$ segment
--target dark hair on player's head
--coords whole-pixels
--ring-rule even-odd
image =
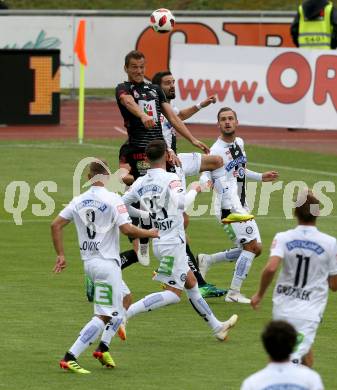
[[[142,52],[135,50],[131,50],[125,57],[125,65],[127,68],[129,64],[131,59],[134,59],[139,60],[144,58],[145,60],[145,56]]]
[[[222,107],[218,112],[217,117],[218,123],[219,121],[220,115],[222,112],[226,112],[230,111],[233,112],[234,115],[236,120],[237,120],[237,114],[232,108],[228,107]]]
[[[290,324],[284,321],[272,321],[267,324],[261,336],[264,347],[266,351],[273,361],[280,362],[287,361],[294,349],[296,343],[297,337],[297,333],[294,327]]]
[[[172,75],[172,73],[169,70],[165,71],[158,72],[153,76],[152,80],[152,84],[154,84],[160,86],[161,84],[162,78],[166,76]]]
[[[145,152],[147,157],[150,162],[156,162],[160,160],[164,155],[167,150],[167,146],[164,140],[163,140],[157,139],[159,140],[154,140],[149,143],[146,148]]]
[[[319,207],[320,203],[318,199],[314,195],[310,189],[306,189],[299,194],[296,202],[295,209],[294,213],[300,223],[302,222],[305,223],[315,222],[319,214]]]
[[[92,161],[89,166],[89,173],[90,177],[94,177],[96,175],[109,175],[108,169],[108,165],[106,161],[104,159],[96,158],[95,161]]]

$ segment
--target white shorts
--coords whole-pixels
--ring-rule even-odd
[[[238,247],[242,247],[243,245],[248,243],[256,239],[258,243],[261,243],[261,238],[259,230],[255,220],[255,219],[244,222],[237,222],[229,224],[224,225],[224,229],[229,237]]]
[[[199,175],[200,171],[201,163],[201,159],[202,157],[200,153],[194,153],[178,153],[178,157],[181,162],[182,166],[182,169],[186,177],[187,176],[192,176]]]
[[[128,295],[132,293],[131,292],[127,285],[122,278],[122,294],[123,298]]]
[[[84,268],[86,275],[88,275],[94,284],[95,289],[94,298],[94,314],[99,315],[112,316],[112,313],[123,313],[123,289],[121,269],[116,260],[109,260],[98,258],[94,258],[84,262]]]
[[[294,351],[291,355],[290,361],[298,361],[298,363],[302,363],[302,359],[310,350],[312,345],[313,345],[316,334],[319,324],[319,322],[301,319],[292,318],[288,317],[277,316],[277,314],[273,312],[273,320],[282,320],[287,322],[291,324],[296,330],[298,334],[297,339],[297,343]]]
[[[153,250],[154,254],[160,262],[160,264],[153,279],[183,291],[188,271],[191,269],[188,265],[188,258],[186,254],[186,244],[179,244],[171,245],[163,244],[161,245],[153,245]]]

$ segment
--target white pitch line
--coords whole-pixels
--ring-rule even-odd
[[[127,135],[127,131],[126,131],[120,127],[116,126],[114,126],[114,129],[118,132],[123,133],[121,134]]]
[[[290,221],[295,219],[295,217],[291,218],[287,218],[284,216],[272,217],[274,216],[258,216],[257,214],[256,219],[257,223],[260,220],[288,220]],[[203,216],[197,217],[193,216],[189,216],[190,219],[195,220],[217,220],[216,216],[211,216],[201,217]],[[323,216],[319,218],[322,219],[327,219],[325,218],[333,219],[337,219],[337,215],[333,215],[331,216]]]
[[[257,163],[249,162],[249,165],[252,165],[260,167],[269,167],[277,169],[282,169],[289,170],[306,173],[310,174],[311,173],[322,175],[331,176],[337,177],[337,173],[336,172],[332,172],[316,170],[309,169],[299,168],[288,166],[277,165],[271,164]]]
[[[24,148],[51,149],[66,149],[81,148],[85,147],[103,149],[112,149],[116,150],[120,148],[117,147],[112,145],[94,144],[87,144],[85,143],[81,145],[74,143],[64,144],[66,145],[56,144],[0,144],[0,148]]]
[[[18,225],[18,226],[22,226],[26,223],[49,223],[53,220],[53,216],[49,216],[51,217],[46,217],[46,219],[23,219],[22,221],[22,225]],[[257,223],[261,220],[285,220],[290,221],[296,219],[294,218],[288,218],[288,219],[283,216],[273,217],[275,216],[256,216]],[[214,216],[198,217],[190,216],[190,218],[194,221],[210,220],[214,220],[216,223],[216,217]],[[12,220],[0,220],[0,224],[10,224],[8,223],[15,225],[15,222]],[[322,219],[337,219],[337,215],[334,215],[330,216],[326,216],[320,218]]]

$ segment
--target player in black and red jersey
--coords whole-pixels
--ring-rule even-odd
[[[203,143],[194,137],[187,128],[168,103],[164,94],[159,86],[145,82],[144,78],[145,64],[145,58],[142,52],[136,51],[132,51],[125,56],[125,65],[124,69],[128,76],[128,81],[118,85],[116,89],[116,95],[117,103],[124,120],[124,124],[128,133],[128,140],[122,147],[120,151],[120,159],[123,164],[129,164],[130,172],[135,179],[144,174],[147,169],[147,164],[145,161],[145,149],[149,142],[155,139],[164,139],[163,136],[160,118],[162,113],[172,124],[176,131],[198,148],[207,153],[209,152],[209,148]]]
[[[116,95],[117,103],[124,120],[124,124],[128,133],[128,139],[126,143],[121,146],[119,157],[120,167],[128,170],[130,174],[122,180],[129,185],[140,176],[144,175],[149,167],[145,157],[145,149],[149,142],[155,139],[164,139],[163,136],[160,118],[162,114],[174,125],[176,131],[198,148],[207,153],[209,150],[207,146],[193,136],[184,124],[172,109],[160,87],[144,81],[145,61],[144,54],[138,51],[132,51],[126,55],[124,68],[129,80],[118,85],[116,89]],[[148,245],[140,245],[138,256],[143,265],[147,265],[149,261],[147,251]],[[171,157],[173,163],[178,161],[173,151]]]

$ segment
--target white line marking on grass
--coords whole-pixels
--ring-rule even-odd
[[[121,134],[127,135],[127,131],[126,131],[120,127],[116,126],[114,126],[114,129],[118,132],[123,133]]]
[[[95,144],[89,144],[85,143],[81,145],[80,145],[76,143],[70,143],[68,144],[0,144],[0,148],[24,148],[51,149],[66,149],[81,148],[86,147],[90,148],[107,149],[113,149],[118,150],[119,148],[115,146],[111,145]]]
[[[306,173],[310,174],[311,173],[322,175],[331,176],[337,177],[337,173],[333,172],[324,171],[308,169],[292,167],[290,166],[277,165],[260,163],[255,163],[249,162],[249,165],[252,165],[260,167],[270,167],[278,169],[282,169],[289,170]]]
[[[17,226],[22,226],[26,223],[51,223],[53,217],[51,216],[45,219],[23,219],[23,224]],[[284,220],[291,221],[295,219],[296,218],[289,219],[285,219],[285,217],[279,216],[280,217],[266,216],[261,216],[260,218],[258,215],[256,219],[258,223],[261,220]],[[208,216],[204,217],[190,217],[190,219],[194,221],[211,220],[216,221],[216,217],[214,216]],[[0,220],[0,224],[6,224],[10,223],[14,225],[15,225],[14,221],[12,220]],[[321,221],[323,219],[337,219],[337,218],[336,214],[332,216],[327,216],[321,217]]]
[[[296,218],[288,219],[287,219],[283,216],[274,217],[272,216],[256,216],[256,220],[257,222],[260,220],[288,220],[290,221],[295,219]],[[193,220],[216,220],[218,219],[214,216],[198,217],[196,217],[190,216],[190,219]],[[337,216],[335,215],[331,216],[325,216],[320,218],[321,220],[324,219],[337,219]]]

